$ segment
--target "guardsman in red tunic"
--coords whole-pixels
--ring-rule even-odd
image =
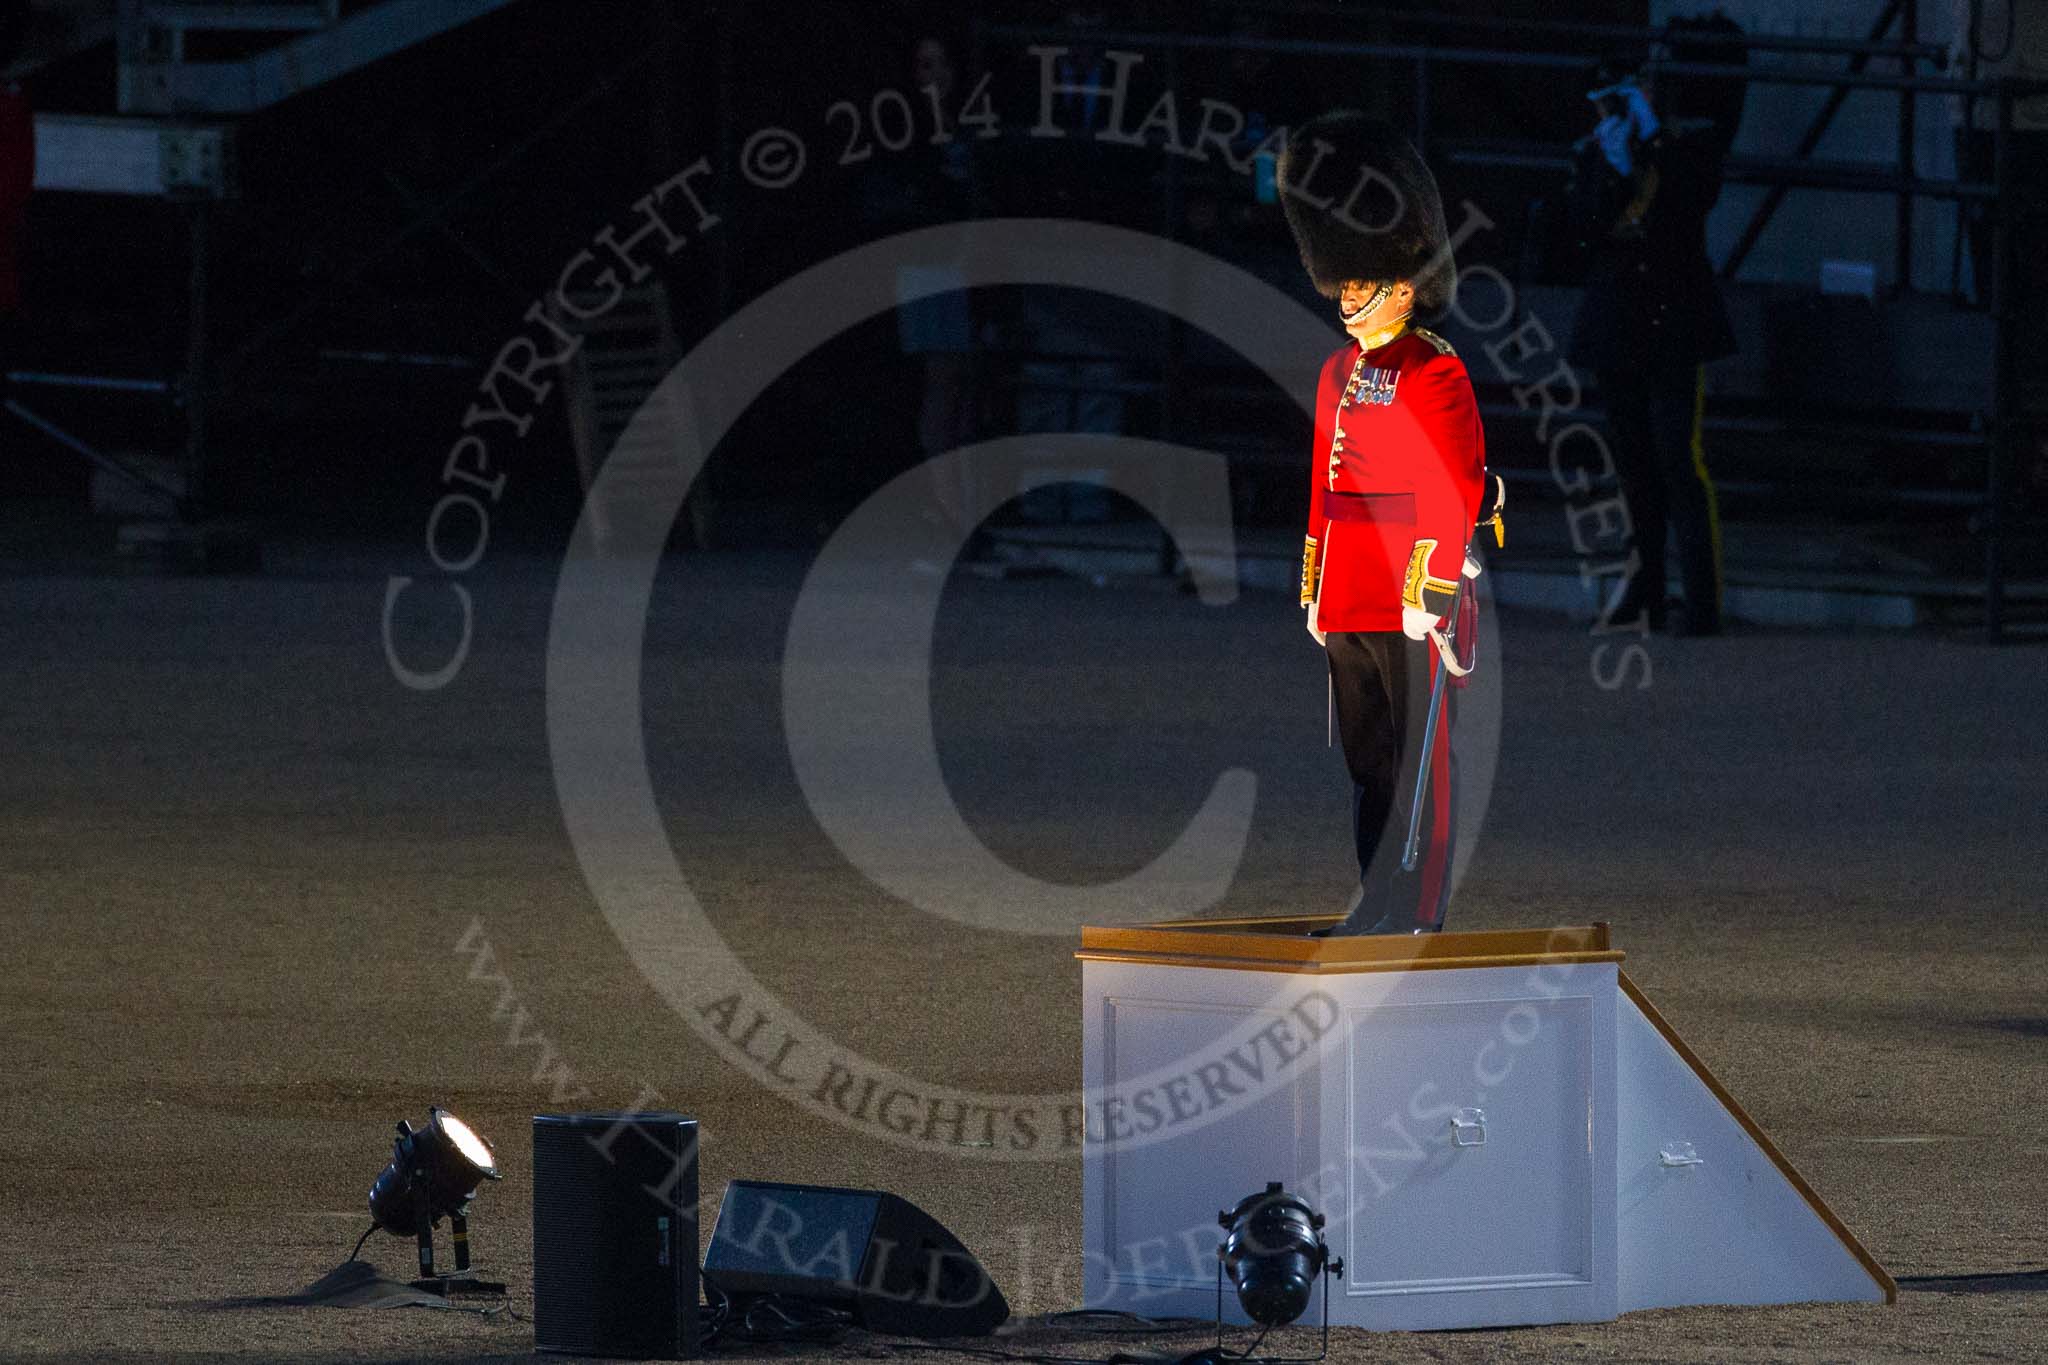
[[[1449,692],[1436,716],[1437,735],[1425,743],[1444,626],[1464,602],[1458,652],[1469,654],[1472,624],[1465,558],[1486,483],[1483,433],[1466,368],[1443,339],[1411,323],[1411,314],[1445,307],[1456,279],[1440,198],[1431,174],[1412,145],[1389,126],[1348,111],[1325,115],[1291,132],[1278,171],[1282,203],[1306,267],[1320,293],[1336,300],[1348,342],[1326,360],[1320,376],[1301,591],[1309,631],[1326,649],[1339,734],[1354,787],[1354,837],[1361,882],[1360,898],[1337,933],[1408,933],[1440,930],[1449,898],[1455,801]],[[1430,768],[1423,790],[1419,853],[1411,870],[1402,866],[1424,751]]]

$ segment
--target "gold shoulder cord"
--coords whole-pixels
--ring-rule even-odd
[[[1416,335],[1428,343],[1440,354],[1456,357],[1456,352],[1453,346],[1448,340],[1428,329],[1419,327],[1415,329]]]

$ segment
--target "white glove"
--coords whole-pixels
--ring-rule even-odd
[[[1427,639],[1432,629],[1440,628],[1441,618],[1434,614],[1422,609],[1404,606],[1402,614],[1402,628],[1405,635],[1410,639],[1418,642]]]
[[[1631,85],[1626,92],[1627,111],[1636,139],[1640,142],[1648,142],[1659,132],[1661,125],[1646,95],[1639,87]]]
[[[1631,119],[1618,114],[1603,118],[1594,131],[1605,157],[1618,175],[1629,176],[1632,172],[1632,160],[1630,145]]]
[[[1319,628],[1319,603],[1311,601],[1306,608],[1306,627],[1309,633],[1315,640],[1319,646],[1326,645],[1326,633]]]

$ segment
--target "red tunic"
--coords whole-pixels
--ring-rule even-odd
[[[1483,432],[1467,370],[1443,339],[1416,328],[1367,353],[1352,340],[1330,356],[1319,378],[1309,520],[1302,589],[1303,602],[1318,602],[1317,625],[1324,631],[1393,631],[1401,629],[1404,600],[1442,614],[1459,581],[1466,549],[1480,508],[1485,464]]]

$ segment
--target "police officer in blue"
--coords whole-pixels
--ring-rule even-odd
[[[1734,337],[1705,246],[1705,220],[1721,190],[1724,160],[1740,117],[1744,87],[1740,77],[1655,76],[1655,67],[1625,59],[1603,62],[1590,77],[1587,94],[1599,121],[1576,146],[1567,205],[1569,242],[1586,273],[1586,286],[1569,353],[1571,361],[1596,373],[1608,413],[1608,437],[1633,530],[1631,570],[1602,616],[1615,627],[1634,625],[1711,635],[1721,629],[1723,576],[1718,506],[1701,439],[1705,363],[1735,352]],[[1673,21],[1660,54],[1672,62],[1741,64],[1747,59],[1737,26],[1717,13],[1704,19]],[[1684,600],[1681,614],[1668,611],[1666,535],[1676,543]]]

